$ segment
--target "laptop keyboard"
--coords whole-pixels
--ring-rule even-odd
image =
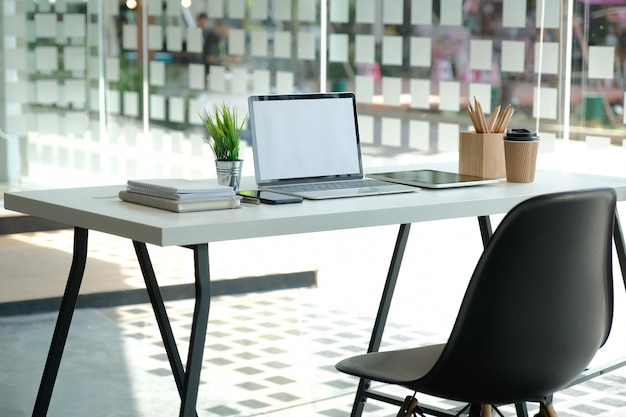
[[[282,191],[293,192],[318,191],[336,190],[376,186],[383,186],[394,185],[393,183],[369,179],[365,179],[361,180],[337,181],[290,185],[278,186],[274,186],[270,188],[278,189]]]

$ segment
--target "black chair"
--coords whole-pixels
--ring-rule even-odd
[[[611,189],[596,189],[539,196],[520,203],[506,215],[486,246],[469,283],[456,320],[447,343],[386,352],[374,352],[346,359],[335,365],[339,371],[366,379],[405,387],[414,391],[469,404],[470,415],[481,415],[481,405],[496,405],[540,402],[539,415],[553,417],[552,395],[565,387],[585,369],[608,337],[613,317],[612,235],[616,206],[615,192]],[[491,406],[483,407],[483,414],[491,414]]]

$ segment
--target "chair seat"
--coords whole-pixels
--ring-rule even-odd
[[[351,357],[341,361],[335,366],[339,371],[356,376],[360,376],[369,379],[392,384],[407,386],[413,382],[420,379],[430,371],[440,356],[446,344],[433,345],[409,349],[383,352],[377,352]]]

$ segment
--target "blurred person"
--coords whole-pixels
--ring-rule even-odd
[[[211,22],[206,12],[201,12],[196,15],[195,19],[195,23],[196,27],[201,29],[201,36],[204,43],[205,39],[209,30],[210,30]],[[184,50],[183,57],[186,61],[200,64],[204,62],[204,52],[193,52],[191,53],[187,52],[187,41],[186,37],[183,41],[183,46]],[[188,23],[191,27],[192,23],[188,21]]]
[[[240,62],[240,57],[230,56],[227,53],[227,46],[228,36],[230,29],[230,23],[225,19],[221,19],[216,22],[216,24],[207,31],[204,40],[204,47],[203,51],[205,63],[208,72],[211,65],[218,65],[228,63]]]
[[[196,22],[197,26],[201,28],[203,33],[203,37],[206,37],[206,33],[210,30],[210,21],[207,14],[204,12],[202,12],[198,14],[196,18]]]

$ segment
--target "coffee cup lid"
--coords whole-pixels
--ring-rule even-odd
[[[535,141],[539,139],[539,137],[536,132],[533,132],[527,129],[508,129],[504,138],[504,139],[508,140],[521,141]]]

